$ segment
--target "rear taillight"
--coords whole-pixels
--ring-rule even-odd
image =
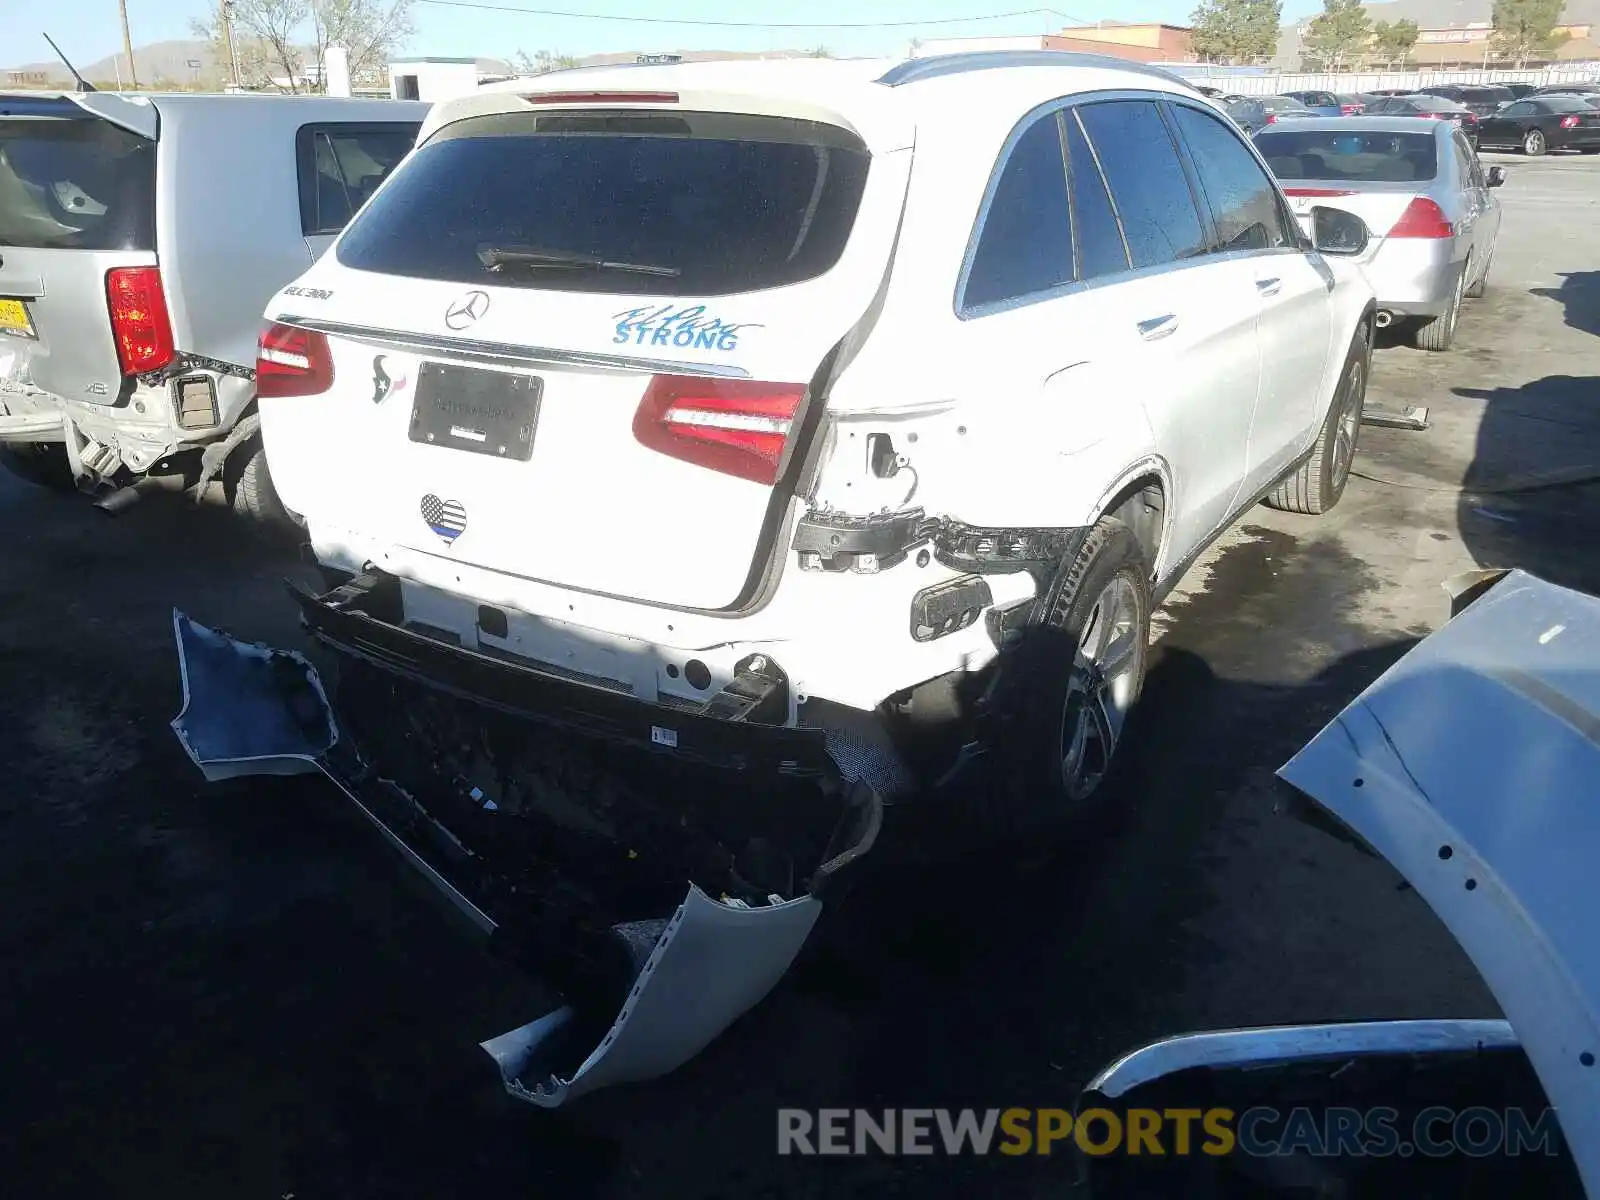
[[[1341,116],[1358,115],[1364,112],[1364,105],[1354,103],[1340,104]]]
[[[331,389],[334,375],[330,349],[326,338],[322,333],[272,322],[267,325],[260,336],[256,364],[256,392],[259,397],[288,397],[317,395]]]
[[[1577,127],[1580,123],[1580,118],[1576,115],[1563,116],[1560,122],[1560,127],[1568,129]]]
[[[1303,187],[1287,187],[1283,190],[1287,196],[1296,197],[1313,197],[1320,198],[1343,197],[1354,195],[1353,191],[1347,190]]]
[[[1436,202],[1426,196],[1418,196],[1412,200],[1398,221],[1389,232],[1388,238],[1449,238],[1455,236],[1453,226]]]
[[[1277,118],[1275,114],[1271,113],[1267,113],[1265,116],[1265,124],[1271,124],[1276,123]]]
[[[805,392],[804,385],[668,375],[654,376],[634,417],[633,434],[642,445],[680,460],[769,486],[777,480],[792,427]]]
[[[131,267],[110,269],[106,277],[107,300],[112,330],[120,367],[124,375],[140,374],[161,369],[171,363],[176,356],[174,341],[159,270],[155,267]]]

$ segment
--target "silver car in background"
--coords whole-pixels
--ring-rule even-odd
[[[1359,260],[1377,296],[1379,327],[1404,319],[1416,324],[1416,342],[1423,349],[1443,351],[1452,345],[1462,299],[1483,294],[1501,221],[1500,206],[1492,191],[1504,182],[1503,167],[1484,168],[1466,138],[1452,122],[1383,116],[1335,118],[1261,130],[1254,140],[1281,184],[1303,226],[1313,205],[1337,207],[1361,216],[1371,231],[1370,245]]]
[[[0,93],[0,466],[42,486],[103,493],[113,509],[128,503],[145,485],[203,488],[208,478],[220,478],[234,508],[267,523],[289,521],[272,488],[254,413],[256,345],[266,300],[308,267],[409,150],[428,106],[415,102],[298,96],[33,92]]]

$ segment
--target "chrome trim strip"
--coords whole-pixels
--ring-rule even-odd
[[[1450,1052],[1520,1047],[1520,1042],[1508,1021],[1493,1019],[1375,1021],[1238,1029],[1182,1035],[1146,1045],[1118,1059],[1093,1079],[1085,1089],[1116,1100],[1135,1087],[1184,1070],[1205,1067],[1232,1067],[1381,1054]]]
[[[644,359],[608,354],[516,345],[402,332],[348,324],[295,315],[283,315],[271,319],[283,324],[347,338],[391,349],[421,353],[433,353],[496,366],[584,367],[607,370],[749,379],[749,372],[736,366],[675,360]]]

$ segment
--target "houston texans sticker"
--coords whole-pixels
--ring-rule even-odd
[[[380,404],[391,394],[404,389],[408,381],[403,369],[396,368],[394,375],[389,374],[389,369],[396,366],[390,356],[379,354],[372,360],[374,390],[372,400],[375,405]]]
[[[421,501],[421,515],[430,528],[448,547],[467,530],[467,512],[462,504],[454,500],[444,500],[434,494],[426,494]]]

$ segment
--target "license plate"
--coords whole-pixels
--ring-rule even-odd
[[[0,298],[0,332],[32,338],[37,336],[25,302],[19,299]]]
[[[541,378],[437,363],[424,363],[419,374],[409,433],[410,441],[524,462],[530,459],[542,390]]]

